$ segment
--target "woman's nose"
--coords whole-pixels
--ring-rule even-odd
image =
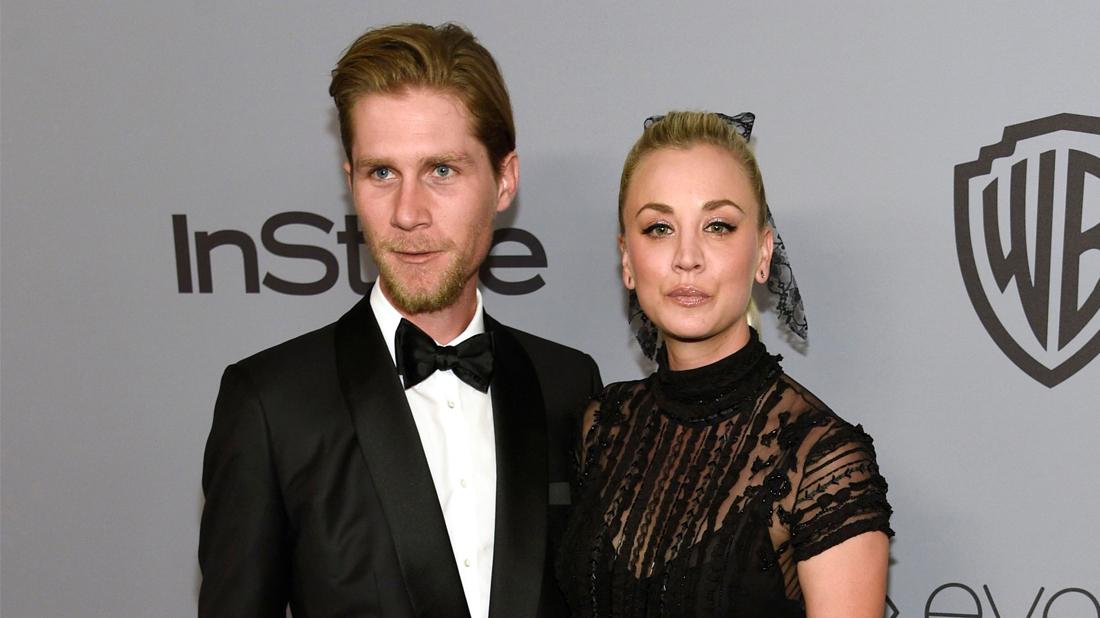
[[[673,269],[686,272],[697,270],[701,270],[703,266],[703,254],[698,244],[698,239],[694,238],[693,235],[681,234],[678,240],[676,251],[673,260]]]

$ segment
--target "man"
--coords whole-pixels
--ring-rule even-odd
[[[568,502],[569,457],[575,417],[601,386],[597,368],[588,355],[501,325],[483,312],[476,274],[490,247],[493,217],[512,203],[520,176],[509,99],[496,63],[471,34],[458,26],[399,25],[368,31],[351,46],[334,70],[330,89],[339,113],[348,184],[380,279],[365,298],[335,323],[282,344],[228,367],[223,377],[203,466],[204,505],[199,552],[203,578],[198,607],[201,616],[284,616],[288,604],[294,616],[531,616],[565,614],[551,569]]]

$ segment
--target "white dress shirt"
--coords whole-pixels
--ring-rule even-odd
[[[488,618],[494,542],[496,482],[495,448],[491,392],[483,393],[467,384],[449,371],[437,371],[405,392],[419,435],[442,510],[470,613],[473,618]],[[370,304],[396,367],[395,335],[402,316],[391,304],[376,283],[370,295]],[[440,345],[455,345],[475,335],[485,332],[481,293],[477,291],[477,306],[474,316],[463,332],[450,342],[436,342]]]

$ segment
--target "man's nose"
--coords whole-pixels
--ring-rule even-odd
[[[403,230],[410,230],[431,224],[429,197],[416,180],[403,180],[397,192],[391,220],[393,226]]]

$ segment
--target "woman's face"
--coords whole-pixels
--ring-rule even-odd
[[[671,353],[683,343],[707,341],[710,348],[727,355],[748,341],[747,310],[754,281],[765,282],[772,249],[772,230],[759,227],[760,206],[741,164],[728,152],[713,145],[698,145],[685,149],[664,148],[645,155],[638,164],[627,190],[623,212],[624,231],[620,240],[624,285],[636,291],[643,310],[660,330]]]

